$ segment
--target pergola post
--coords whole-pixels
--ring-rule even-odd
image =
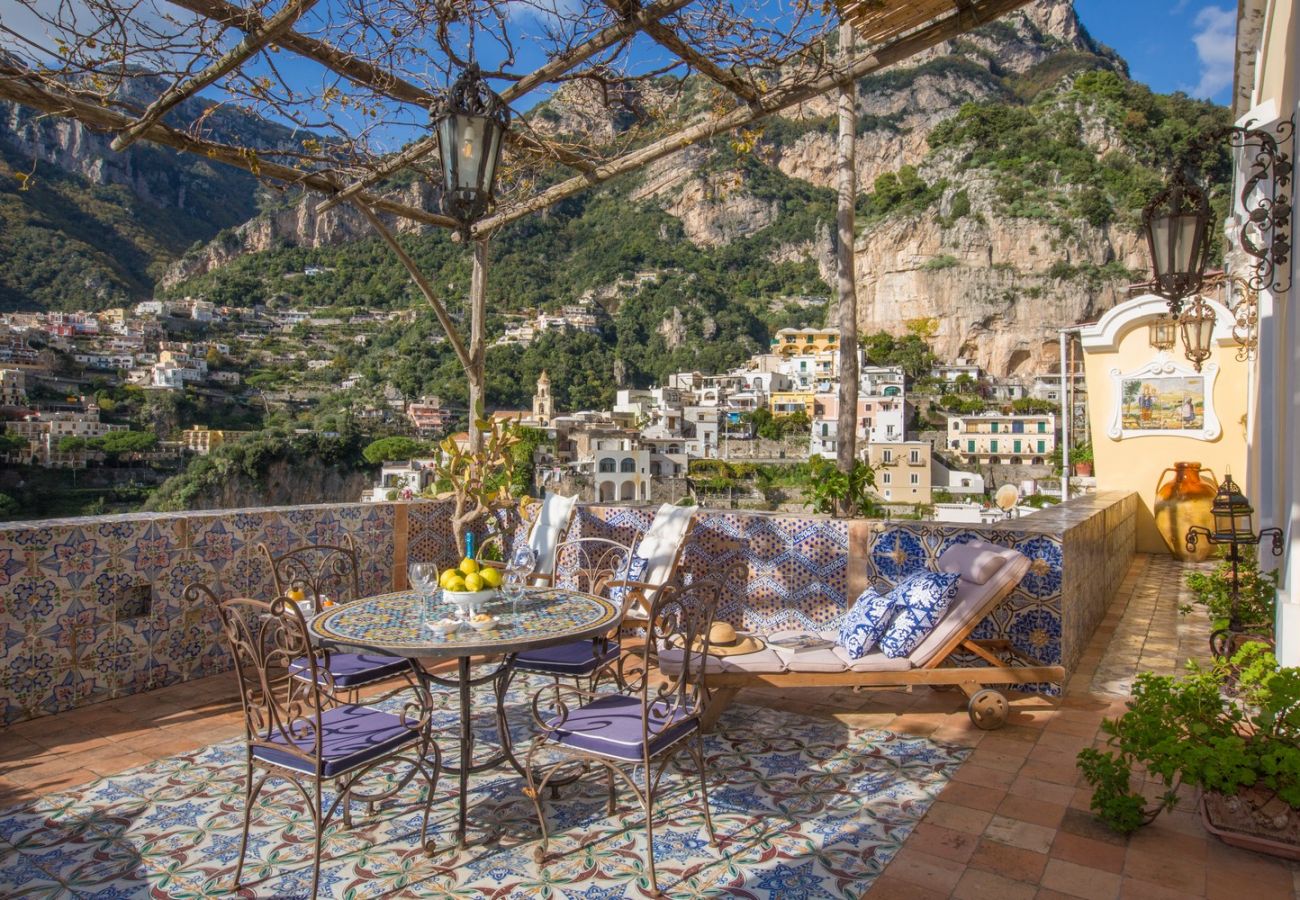
[[[470,289],[470,364],[467,370],[468,383],[469,435],[471,452],[477,452],[483,447],[483,433],[478,423],[485,414],[485,346],[486,340],[485,317],[486,293],[489,259],[489,240],[486,236],[473,239],[473,265]]]
[[[837,465],[841,471],[851,474],[855,464],[858,381],[857,347],[858,343],[854,244],[855,234],[854,209],[857,191],[855,161],[857,80],[849,79],[840,86],[838,93],[837,224],[837,314],[839,329],[839,404],[837,426]],[[840,28],[840,56],[847,63],[852,60],[854,35],[853,25],[845,23]],[[849,500],[845,499],[840,514],[853,514]]]

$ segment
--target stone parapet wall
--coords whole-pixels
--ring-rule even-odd
[[[270,596],[271,574],[258,548],[264,542],[275,554],[303,544],[338,543],[351,534],[360,554],[362,589],[367,595],[404,587],[408,560],[451,565],[462,555],[451,535],[448,503],[416,501],[97,517],[0,525],[0,722],[9,723],[208,675],[230,668],[211,608],[187,606],[182,596],[187,584],[202,581],[221,595]],[[700,575],[737,566],[744,576],[728,583],[721,618],[763,634],[787,627],[826,628],[870,582],[889,587],[914,569],[932,565],[947,546],[976,536],[1024,552],[1035,562],[1021,586],[979,628],[978,637],[1001,637],[1044,662],[1073,667],[1128,568],[1134,552],[1136,496],[1116,493],[1087,496],[999,526],[833,519],[809,514],[703,510],[682,559],[686,572]],[[579,509],[574,535],[606,536],[629,544],[650,525],[655,508],[588,505]]]

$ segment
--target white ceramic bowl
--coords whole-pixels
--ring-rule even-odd
[[[442,594],[444,600],[455,605],[465,613],[469,614],[478,609],[497,595],[497,589],[491,589],[472,592],[454,592],[443,589]]]
[[[429,627],[437,633],[445,636],[455,632],[460,626],[460,622],[454,619],[448,618],[429,623]]]
[[[490,631],[496,628],[500,621],[495,617],[489,616],[489,618],[480,620],[476,619],[471,619],[469,624],[477,631],[482,632]]]

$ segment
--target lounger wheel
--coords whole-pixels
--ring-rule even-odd
[[[1003,726],[1009,717],[1009,703],[1004,694],[997,690],[985,688],[978,691],[969,699],[968,710],[971,721],[982,730],[994,730]]]

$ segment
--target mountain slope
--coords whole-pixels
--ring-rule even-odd
[[[260,185],[251,175],[191,154],[183,154],[140,141],[122,154],[109,149],[111,137],[72,120],[41,116],[14,104],[0,102],[0,308],[99,309],[149,297],[158,278],[190,245],[211,240],[221,229],[243,223],[258,213]],[[294,144],[290,130],[231,109],[218,109],[206,119],[210,136],[219,141],[246,141],[261,149]],[[140,96],[125,99],[142,108],[165,85],[158,79],[130,88]],[[207,102],[190,99],[171,114],[179,119],[194,120]]]

